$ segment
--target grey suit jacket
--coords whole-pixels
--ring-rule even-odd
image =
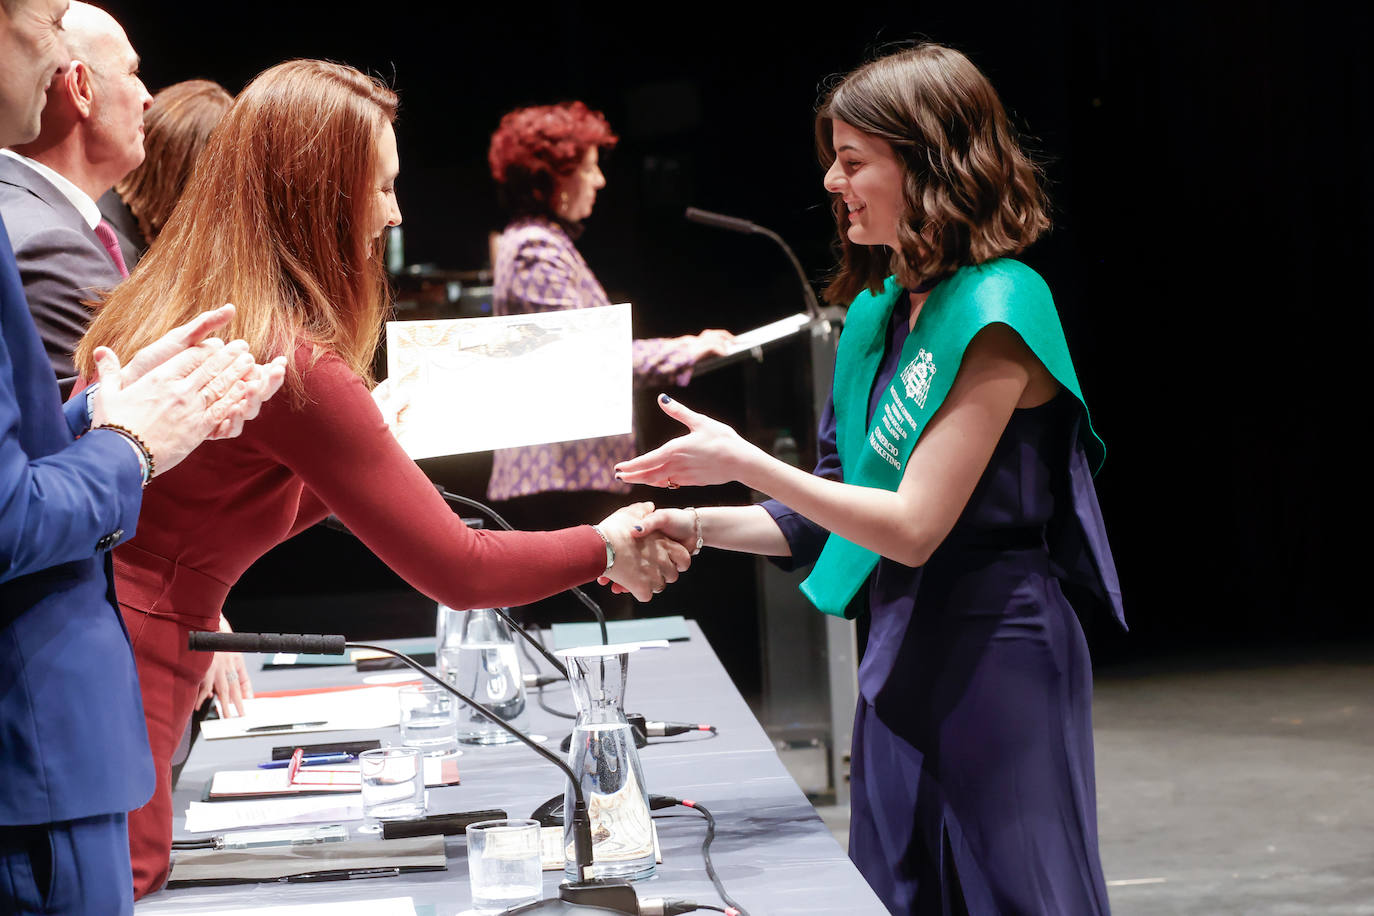
[[[17,262],[28,303],[64,399],[69,396],[76,376],[72,355],[89,322],[93,310],[87,303],[97,300],[101,292],[114,286],[122,279],[110,255],[78,211],[58,189],[32,169],[6,156],[0,156],[0,210]]]

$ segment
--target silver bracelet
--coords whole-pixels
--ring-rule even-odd
[[[701,518],[698,511],[695,507],[687,507],[684,511],[691,511],[694,517],[694,525],[695,545],[691,552],[691,556],[697,556],[704,546]]]
[[[616,557],[614,548],[611,542],[599,525],[594,524],[590,526],[599,535],[605,544],[606,556],[606,565],[603,576],[609,573],[615,562]]]

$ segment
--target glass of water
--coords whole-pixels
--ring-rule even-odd
[[[459,642],[455,648],[451,637],[441,658],[447,680],[459,691],[480,704],[519,731],[527,731],[526,693],[514,639],[509,628],[493,609],[473,609],[463,613]],[[459,702],[456,711],[458,740],[460,744],[488,745],[509,743],[518,740],[465,703]]]
[[[539,822],[531,819],[503,819],[473,823],[466,828],[469,870],[473,909],[494,912],[531,903],[539,899],[542,889]]]
[[[455,710],[455,700],[449,692],[436,684],[405,685],[398,690],[402,744],[419,749],[427,756],[449,756],[458,753]]]
[[[363,751],[359,756],[363,809],[366,822],[360,831],[371,833],[381,832],[380,819],[412,819],[422,817],[426,811],[422,753],[416,747],[387,747]]]

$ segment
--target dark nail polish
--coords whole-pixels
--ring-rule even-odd
[[[666,394],[661,394],[660,399],[661,403],[666,404],[671,403],[671,398]]]
[[[643,530],[642,526],[636,525],[637,526],[633,526],[635,531],[637,531],[642,532]]]

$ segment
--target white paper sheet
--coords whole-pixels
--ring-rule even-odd
[[[332,900],[328,903],[304,904],[265,907],[260,904],[247,907],[207,911],[199,908],[182,910],[176,909],[158,911],[167,916],[193,913],[197,916],[241,916],[246,913],[255,916],[415,916],[416,910],[411,897],[351,901],[345,900]]]
[[[192,833],[220,832],[260,826],[338,822],[361,819],[363,815],[361,793],[340,795],[314,796],[248,801],[192,802],[188,805],[186,816],[186,831]]]
[[[631,429],[632,393],[631,306],[621,304],[604,307],[468,319],[391,322],[387,324],[388,380],[395,402],[405,404],[393,428],[398,441],[413,459],[628,433]]]
[[[393,686],[377,686],[362,689],[282,697],[265,697],[245,700],[245,716],[203,721],[201,727],[202,736],[210,740],[240,737],[282,736],[313,732],[356,729],[378,729],[398,726],[400,718],[397,688]],[[273,730],[264,730],[270,726],[289,726]]]
[[[798,313],[737,335],[727,355],[749,350],[789,336],[800,330],[812,321],[811,316],[805,313]]]
[[[273,794],[290,795],[305,792],[357,793],[360,789],[361,778],[359,765],[355,763],[300,768],[295,785],[289,783],[288,768],[217,771],[212,778],[211,796],[230,795],[264,795]],[[429,787],[454,784],[458,774],[456,757],[427,757],[422,762],[425,784]],[[450,764],[446,773],[445,763]]]

